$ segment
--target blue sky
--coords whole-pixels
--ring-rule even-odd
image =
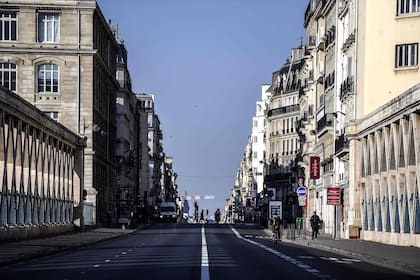
[[[179,174],[178,183],[180,194],[197,195],[215,195],[215,200],[199,200],[200,208],[207,209],[213,214],[217,207],[223,209],[230,192],[248,137],[251,132],[252,117],[255,113],[255,102],[260,99],[262,84],[271,83],[271,74],[279,68],[291,54],[291,48],[300,45],[300,37],[304,35],[303,21],[307,0],[105,0],[97,0],[105,17],[118,26],[120,36],[124,39],[128,52],[128,64],[133,82],[134,91],[140,93],[150,93],[155,95],[156,109],[160,119],[163,132],[163,140],[165,155],[174,157],[174,170]]]

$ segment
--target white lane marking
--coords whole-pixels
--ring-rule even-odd
[[[92,266],[96,268],[100,266],[97,264],[96,265]]]
[[[303,259],[314,259],[314,257],[312,256],[298,256],[298,258]]]
[[[361,262],[362,261],[358,259],[346,258],[342,258],[343,261],[357,262]]]
[[[247,239],[241,236],[238,231],[231,226],[230,227],[231,229],[238,238],[257,246],[281,258],[286,261],[291,263],[301,268],[317,277],[322,278],[332,278],[329,276],[321,273],[320,271],[293,258],[276,250],[259,243],[249,239]]]
[[[202,237],[202,245],[201,264],[201,280],[210,280],[209,271],[209,265],[208,252],[206,239],[204,225],[202,225],[201,235]]]
[[[106,262],[110,262],[110,260],[108,259],[106,260],[104,261]]]

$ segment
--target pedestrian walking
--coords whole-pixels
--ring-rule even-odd
[[[204,221],[204,210],[202,210],[200,214],[200,223],[203,223]]]
[[[215,220],[217,224],[220,222],[220,210],[218,207],[215,213]]]
[[[320,223],[321,221],[319,217],[316,213],[316,211],[314,211],[312,216],[311,216],[310,220],[312,231],[312,239],[317,239],[317,238],[319,231]]]

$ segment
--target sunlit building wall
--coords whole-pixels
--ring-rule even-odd
[[[253,182],[256,186],[256,192],[261,193],[263,189],[264,185],[264,168],[265,146],[264,140],[265,128],[265,111],[268,105],[270,94],[271,94],[269,90],[270,85],[261,85],[261,99],[256,102],[256,110],[255,115],[252,120],[252,132],[251,136],[252,154],[252,178]]]
[[[3,23],[11,25],[10,34],[4,33],[0,40],[0,61],[2,71],[8,73],[12,79],[6,79],[7,75],[2,75],[3,79],[1,83],[74,132],[87,138],[87,145],[84,158],[84,188],[86,192],[85,205],[85,224],[105,224],[108,219],[107,214],[111,212],[112,220],[116,220],[116,169],[114,153],[115,133],[115,102],[118,85],[115,76],[116,66],[117,44],[109,24],[94,0],[76,1],[53,0],[33,1],[11,0],[1,4],[0,12],[3,16]]]

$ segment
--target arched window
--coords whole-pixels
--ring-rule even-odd
[[[38,65],[37,74],[37,82],[38,80],[37,91],[39,93],[58,93],[59,89],[58,84],[59,86],[59,69],[58,65],[51,63],[44,63],[46,64],[42,64]]]
[[[0,63],[0,84],[6,88],[12,91],[16,91],[16,65],[12,63]]]

